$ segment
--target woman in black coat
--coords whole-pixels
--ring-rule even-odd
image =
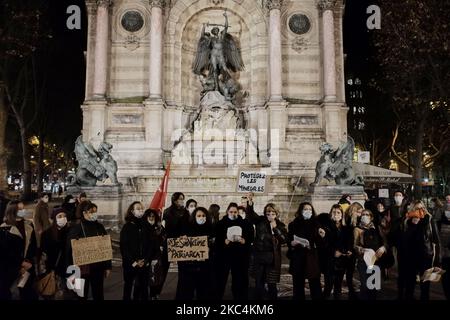
[[[344,277],[345,272],[348,268],[348,265],[354,261],[351,258],[353,254],[352,250],[353,248],[353,238],[352,231],[346,224],[343,211],[340,205],[337,204],[332,206],[330,212],[330,216],[333,223],[332,223],[330,231],[330,242],[332,250],[332,284],[334,288],[333,294],[335,300],[339,300],[341,295],[342,282]],[[351,282],[346,285],[350,286]]]
[[[264,216],[259,218],[259,221],[255,221],[255,227],[256,233],[254,243],[254,259],[257,295],[257,299],[262,299],[265,291],[264,287],[267,282],[269,298],[273,300],[277,299],[278,292],[277,287],[277,283],[279,283],[281,274],[281,245],[286,243],[287,235],[287,231],[285,226],[278,218],[280,212],[274,203],[268,203],[264,209]]]
[[[232,292],[234,300],[244,300],[248,299],[248,289],[249,281],[248,274],[250,251],[254,236],[254,231],[253,226],[238,215],[238,205],[235,203],[230,203],[226,211],[227,215],[222,218],[218,223],[216,227],[216,236],[215,240],[217,281],[217,299],[222,299],[230,271],[232,276]],[[239,229],[241,236],[230,231]]]
[[[155,251],[151,245],[155,244],[151,242],[150,231],[146,224],[148,223],[143,219],[144,213],[143,205],[139,202],[133,202],[128,209],[125,218],[126,222],[121,231],[120,236],[120,249],[122,257],[122,261],[124,282],[123,300],[130,301],[133,287],[134,284],[133,300],[148,300],[148,294],[149,284],[148,286],[150,265],[152,259]]]
[[[288,257],[290,261],[289,271],[292,275],[293,281],[293,299],[305,300],[305,279],[308,279],[312,299],[316,300],[322,298],[320,279],[319,261],[317,248],[321,243],[326,234],[324,230],[319,227],[313,206],[308,201],[300,204],[295,219],[288,225]]]
[[[211,299],[210,283],[207,281],[211,278],[212,266],[209,258],[203,261],[182,261],[178,262],[178,275],[179,277],[176,300],[192,300],[195,298],[198,300],[206,300]],[[210,245],[212,237],[212,227],[211,222],[207,219],[208,213],[207,209],[202,207],[197,207],[193,212],[189,222],[184,227],[183,236],[192,237],[197,237],[206,236],[208,240],[208,249]],[[208,250],[208,258],[209,256],[209,249]]]
[[[10,289],[14,282],[19,276],[23,268],[22,266],[24,254],[23,238],[19,230],[16,226],[16,222],[18,207],[16,202],[9,202],[6,207],[5,211],[4,222],[0,226],[0,300],[11,300],[12,297]]]
[[[66,255],[67,235],[68,229],[67,225],[68,221],[66,211],[62,208],[58,208],[53,211],[52,216],[53,221],[51,227],[42,233],[41,246],[42,254],[45,255],[45,273],[55,272],[57,284],[57,291],[55,297],[45,297],[49,298],[63,299],[66,288],[66,274],[67,270]]]
[[[158,300],[160,294],[162,290],[167,274],[168,269],[164,268],[164,263],[168,261],[167,250],[164,250],[164,245],[167,240],[164,227],[161,224],[160,216],[158,211],[154,209],[147,209],[144,214],[144,220],[149,231],[151,245],[153,249],[152,259],[150,265],[150,279],[149,283],[151,300]]]
[[[71,239],[77,239],[97,236],[108,235],[103,225],[97,221],[97,206],[93,203],[87,200],[80,203],[79,211],[82,215],[79,224],[74,225],[69,231],[66,249],[67,249],[67,254],[66,256],[68,265],[73,265]],[[109,277],[112,267],[112,261],[109,260],[86,265],[80,267],[81,271],[81,277],[85,279],[84,294],[84,299],[88,298],[89,289],[91,288],[93,300],[104,300],[104,278]]]

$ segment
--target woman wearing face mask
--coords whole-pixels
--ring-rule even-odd
[[[2,223],[0,226],[0,300],[11,300],[12,296],[10,290],[18,276],[31,269],[32,265],[30,262],[24,261],[24,238],[21,232],[17,226],[17,214],[18,210],[17,201],[10,201],[6,206],[4,218]],[[34,243],[35,242],[35,238],[33,234]]]
[[[317,247],[323,240],[326,234],[324,230],[318,226],[315,212],[312,205],[308,201],[300,204],[295,218],[288,226],[288,253],[287,255],[290,260],[289,272],[292,274],[293,288],[293,299],[298,300],[305,300],[305,280],[308,279],[312,300],[322,299],[322,295],[320,281],[320,276],[319,261]]]
[[[127,301],[131,300],[132,289],[134,284],[133,300],[148,300],[148,283],[149,277],[150,263],[154,254],[151,246],[150,231],[146,224],[147,222],[143,219],[144,213],[143,205],[139,202],[133,202],[127,210],[125,218],[125,223],[120,233],[120,249],[122,257],[122,262],[124,283],[123,300]]]
[[[406,213],[400,225],[400,231],[396,236],[396,245],[398,253],[398,298],[401,299],[413,300],[417,275],[422,276],[425,270],[440,266],[440,241],[436,224],[431,215],[426,209],[424,204],[420,201],[415,201],[411,207],[410,211]],[[420,283],[420,300],[429,300],[430,281]]]
[[[344,219],[346,220],[346,224],[351,230],[352,236],[355,228],[359,225],[362,212],[364,208],[360,203],[356,202],[351,204],[348,209],[344,213]],[[353,254],[349,258],[349,263],[346,270],[346,280],[348,285],[351,279],[351,283],[349,289],[349,298],[353,300],[357,298],[355,292],[353,282],[353,278],[356,265],[356,255],[354,251]]]
[[[176,238],[182,235],[182,231],[183,225],[187,223],[190,216],[184,205],[185,197],[183,193],[179,192],[175,192],[171,198],[171,206],[163,211],[162,223],[165,229],[168,238]]]
[[[108,235],[103,225],[97,221],[98,217],[97,212],[97,206],[88,200],[86,200],[79,204],[82,215],[79,225],[77,224],[70,228],[68,236],[67,253],[66,258],[69,265],[73,265],[71,240],[96,236]],[[104,300],[104,279],[110,276],[112,266],[112,260],[85,265],[80,267],[82,279],[85,279],[84,294],[84,299],[88,300],[89,289],[91,288],[93,300]]]
[[[249,258],[251,245],[254,237],[254,231],[252,226],[244,221],[238,214],[238,205],[235,203],[230,203],[226,211],[226,215],[218,223],[216,229],[215,245],[216,249],[216,264],[215,269],[217,272],[217,299],[222,299],[230,271],[232,276],[232,292],[234,300],[244,300],[248,299],[248,289],[249,281],[248,276]]]
[[[367,251],[370,249],[374,251],[376,259],[380,259],[386,252],[387,245],[383,242],[378,230],[373,223],[373,215],[371,211],[366,209],[362,211],[361,220],[359,226],[354,229],[354,249],[358,258],[357,262],[357,266],[359,273],[361,286],[360,291],[361,298],[364,300],[376,300],[376,289],[368,289],[367,282],[368,276],[367,271],[369,266],[364,258]]]
[[[269,202],[264,209],[264,214],[255,225],[256,234],[254,242],[254,259],[256,282],[256,298],[259,300],[263,299],[265,291],[265,283],[268,287],[269,300],[276,300],[278,292],[276,284],[280,282],[281,268],[281,245],[286,243],[287,235],[287,231],[285,225],[278,219],[279,211],[275,204]]]
[[[40,242],[41,236],[44,231],[50,227],[51,223],[50,218],[49,220],[50,214],[50,210],[48,205],[49,199],[48,194],[42,193],[38,202],[35,208],[33,217],[33,221],[35,229],[37,244],[38,248],[40,248]]]
[[[194,211],[197,207],[197,201],[196,201],[193,199],[188,199],[186,202],[186,209],[189,213],[189,214],[191,217]]]
[[[52,213],[52,219],[53,221],[51,227],[45,231],[42,235],[41,247],[43,255],[45,254],[45,270],[41,270],[46,274],[52,271],[55,271],[57,286],[57,291],[54,297],[43,297],[47,299],[64,299],[64,294],[66,291],[66,279],[65,281],[67,266],[65,252],[66,252],[67,236],[68,227],[67,226],[68,221],[66,211],[62,208],[57,208]]]
[[[345,272],[347,269],[349,264],[353,262],[353,254],[352,250],[353,246],[353,237],[351,229],[346,224],[341,206],[337,204],[332,206],[330,213],[332,224],[330,230],[330,241],[332,249],[332,284],[334,287],[333,295],[335,300],[339,300],[341,295],[342,282],[344,277]],[[352,286],[353,279],[346,278],[347,285],[348,287]]]
[[[192,300],[195,298],[198,300],[207,300],[211,298],[210,285],[209,281],[212,268],[212,266],[209,259],[201,261],[182,261],[178,262],[178,275],[179,279],[177,287],[177,300]],[[211,223],[207,218],[208,212],[206,208],[201,207],[197,207],[190,218],[189,223],[186,225],[183,233],[188,237],[195,237],[206,236],[208,239],[208,244],[210,244],[212,233],[212,228]]]
[[[143,219],[147,222],[146,226],[149,231],[151,245],[153,249],[153,255],[150,264],[150,279],[149,283],[151,300],[158,300],[166,278],[168,269],[168,262],[167,251],[164,245],[166,238],[165,229],[161,224],[159,212],[154,209],[146,209]]]

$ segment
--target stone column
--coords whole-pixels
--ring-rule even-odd
[[[111,0],[97,0],[97,11],[96,28],[95,51],[94,81],[93,97],[97,99],[104,99],[106,95],[107,78],[108,56],[109,27],[109,8],[111,4]]]
[[[163,9],[165,5],[165,0],[150,0],[151,10],[150,53],[150,62],[149,91],[149,99],[162,99],[162,75],[163,37],[164,30],[163,25]]]
[[[335,55],[334,16],[333,10],[336,4],[336,0],[319,0],[318,5],[322,12],[322,26],[323,32],[322,37],[323,59],[323,68],[324,74],[323,78],[324,84],[324,101],[336,101],[336,59]]]
[[[270,101],[282,101],[282,63],[281,40],[281,10],[282,0],[268,0],[266,4],[269,11],[269,68],[270,74],[269,78],[270,96]]]

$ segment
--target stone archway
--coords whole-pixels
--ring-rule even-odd
[[[200,86],[195,79],[190,70],[202,24],[209,17],[213,18],[218,17],[222,22],[220,10],[227,9],[230,19],[230,24],[238,25],[237,30],[230,29],[230,33],[234,32],[239,33],[243,57],[246,64],[245,74],[240,74],[240,81],[249,92],[248,105],[263,105],[265,101],[267,84],[267,25],[263,11],[254,0],[228,1],[214,7],[210,0],[200,0],[187,6],[183,1],[178,1],[171,10],[167,20],[165,37],[164,96],[169,105],[181,106],[195,104]],[[187,93],[183,90],[193,91]]]

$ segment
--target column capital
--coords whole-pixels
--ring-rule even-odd
[[[158,7],[162,9],[164,9],[164,8],[166,4],[166,0],[149,0],[150,6],[153,7]]]
[[[97,6],[100,7],[108,7],[112,5],[113,1],[114,0],[96,0]]]
[[[86,1],[86,6],[88,15],[92,15],[96,14],[97,10],[97,4],[95,0],[91,1]]]
[[[265,4],[267,8],[269,11],[274,10],[280,10],[283,2],[283,0],[266,0],[266,2]]]
[[[324,11],[328,10],[332,10],[336,7],[337,3],[337,0],[318,0],[318,8]]]

